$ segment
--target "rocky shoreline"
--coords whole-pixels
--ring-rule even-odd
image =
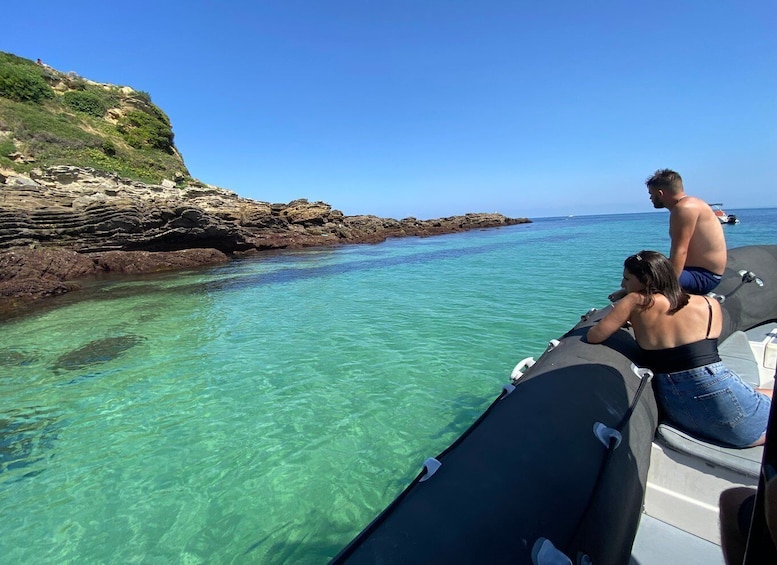
[[[16,313],[34,300],[79,289],[79,280],[105,273],[145,273],[225,263],[232,257],[263,251],[355,243],[377,243],[391,237],[428,236],[531,222],[525,218],[510,218],[494,213],[476,213],[431,220],[379,218],[371,215],[347,216],[323,202],[312,202],[302,199],[285,204],[268,203],[240,197],[232,191],[198,182],[186,183],[165,180],[159,185],[145,184],[93,169],[67,166],[56,166],[32,171],[28,176],[0,169],[0,316]]]

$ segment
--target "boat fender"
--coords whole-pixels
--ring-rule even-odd
[[[514,368],[511,373],[511,381],[514,385],[523,375],[525,370],[531,367],[536,363],[533,357],[527,357],[518,362]]]
[[[603,443],[605,447],[609,449],[611,445],[611,442],[614,438],[615,442],[613,449],[617,449],[621,442],[622,436],[618,430],[611,428],[600,422],[596,422],[593,427],[593,434]]]
[[[581,321],[587,321],[592,315],[598,311],[596,308],[590,308],[586,314],[581,315]]]
[[[753,273],[752,271],[740,270],[738,273],[744,283],[755,282],[759,286],[764,286],[763,280]]]
[[[647,381],[651,381],[654,376],[652,370],[644,367],[640,367],[632,363],[631,365],[631,369],[635,374],[638,377],[642,380],[647,379]]]
[[[501,400],[502,399],[506,397],[510,394],[516,389],[515,385],[511,384],[507,384],[503,385],[502,390],[503,391],[499,399]]]
[[[419,480],[419,482],[424,482],[433,476],[441,466],[441,462],[434,458],[430,457],[425,461],[423,466],[425,473]]]
[[[514,385],[524,375],[524,371],[534,365],[535,361],[533,357],[527,357],[517,363],[511,373],[511,381]],[[555,349],[561,342],[556,339],[551,339],[544,353],[547,353]]]
[[[551,541],[546,538],[538,538],[532,549],[531,555],[533,565],[572,565],[572,561],[563,553],[555,547]]]

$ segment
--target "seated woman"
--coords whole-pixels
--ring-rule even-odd
[[[653,371],[657,399],[669,421],[690,434],[722,446],[742,448],[763,444],[772,400],[745,383],[722,363],[718,351],[718,339],[722,330],[722,311],[718,302],[706,296],[690,295],[681,289],[671,264],[666,257],[656,251],[642,251],[625,259],[622,285],[626,293],[600,321],[587,332],[587,341],[600,344],[627,323],[631,323],[637,343],[643,352],[646,366]]]

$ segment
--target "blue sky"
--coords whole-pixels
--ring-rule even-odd
[[[777,8],[773,0],[732,1],[428,0],[303,0],[150,2],[42,1],[5,5],[0,49],[99,81],[145,90],[171,118],[177,144],[193,177],[258,200],[285,202],[298,198],[322,200],[347,214],[429,218],[480,211],[530,217],[651,211],[644,181],[655,169],[669,167],[683,174],[687,192],[726,205],[726,209],[777,206]]]

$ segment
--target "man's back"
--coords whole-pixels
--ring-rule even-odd
[[[716,274],[724,274],[727,258],[727,254],[725,238],[721,224],[708,204],[699,198],[691,196],[683,196],[671,210],[670,219],[670,234],[672,241],[672,251],[687,244],[687,253],[685,259],[685,267],[699,267]]]

